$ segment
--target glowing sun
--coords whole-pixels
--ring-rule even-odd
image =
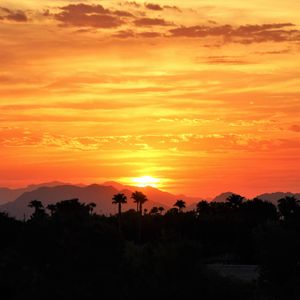
[[[151,176],[144,176],[142,177],[133,178],[132,181],[136,186],[141,187],[151,186],[152,187],[158,187],[159,181],[160,180]]]

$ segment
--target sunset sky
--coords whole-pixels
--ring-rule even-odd
[[[232,191],[251,197],[259,193],[275,191],[300,192],[300,25],[299,21],[300,1],[264,0],[242,1],[231,0],[141,1],[95,1],[5,0],[0,3],[0,149],[0,186],[20,187],[29,184],[56,180],[75,183],[99,183],[109,180],[132,184],[137,177],[153,176],[159,188],[167,191],[202,197],[213,196],[221,192]]]

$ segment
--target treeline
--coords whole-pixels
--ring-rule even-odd
[[[277,207],[270,203],[259,199],[247,200],[239,195],[232,195],[223,203],[200,201],[195,210],[185,212],[185,201],[178,200],[172,209],[165,211],[163,207],[154,207],[148,211],[143,209],[143,205],[148,199],[142,192],[134,192],[131,199],[122,194],[115,195],[112,200],[112,205],[117,205],[118,211],[117,215],[105,216],[94,214],[95,203],[85,204],[76,199],[62,201],[45,208],[39,200],[33,200],[29,205],[34,209],[30,219],[21,221],[10,217],[4,213],[0,213],[0,292],[3,299],[152,299],[241,299],[300,300],[300,205],[298,200],[293,197],[287,197],[279,200]],[[242,265],[259,265],[259,279],[250,282],[224,277],[211,270],[209,266],[216,263]],[[137,210],[122,211],[122,206],[128,201],[135,201]]]

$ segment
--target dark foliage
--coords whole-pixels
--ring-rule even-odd
[[[83,204],[77,199],[66,200],[45,208],[41,202],[34,200],[29,205],[35,209],[28,221],[19,221],[0,212],[0,291],[3,299],[139,299],[220,299],[295,300],[300,298],[300,226],[299,203],[296,199],[285,198],[279,201],[279,211],[273,204],[257,199],[249,201],[238,195],[233,195],[224,203],[199,202],[195,211],[184,212],[185,203],[181,200],[176,202],[175,207],[163,214],[163,208],[155,207],[142,216],[142,205],[147,199],[137,193],[133,198],[137,203],[137,211],[132,210],[121,213],[121,204],[126,202],[125,196],[121,194],[112,199],[120,208],[116,216],[101,216],[93,213],[94,204]],[[244,281],[212,270],[210,266],[217,263],[235,265],[259,265],[260,274],[257,280]]]

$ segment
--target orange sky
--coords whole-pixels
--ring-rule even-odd
[[[300,32],[299,15],[300,3],[293,0],[254,0],[249,3],[238,1],[205,0],[169,1],[145,2],[141,1],[62,1],[11,0],[0,2],[0,146],[1,151],[0,186],[17,186],[54,180],[78,183],[100,183],[109,179],[131,184],[133,178],[144,176],[160,177],[159,186],[171,192],[199,196],[211,196],[224,191],[234,191],[250,197],[262,192],[281,191],[299,192],[300,172]]]

